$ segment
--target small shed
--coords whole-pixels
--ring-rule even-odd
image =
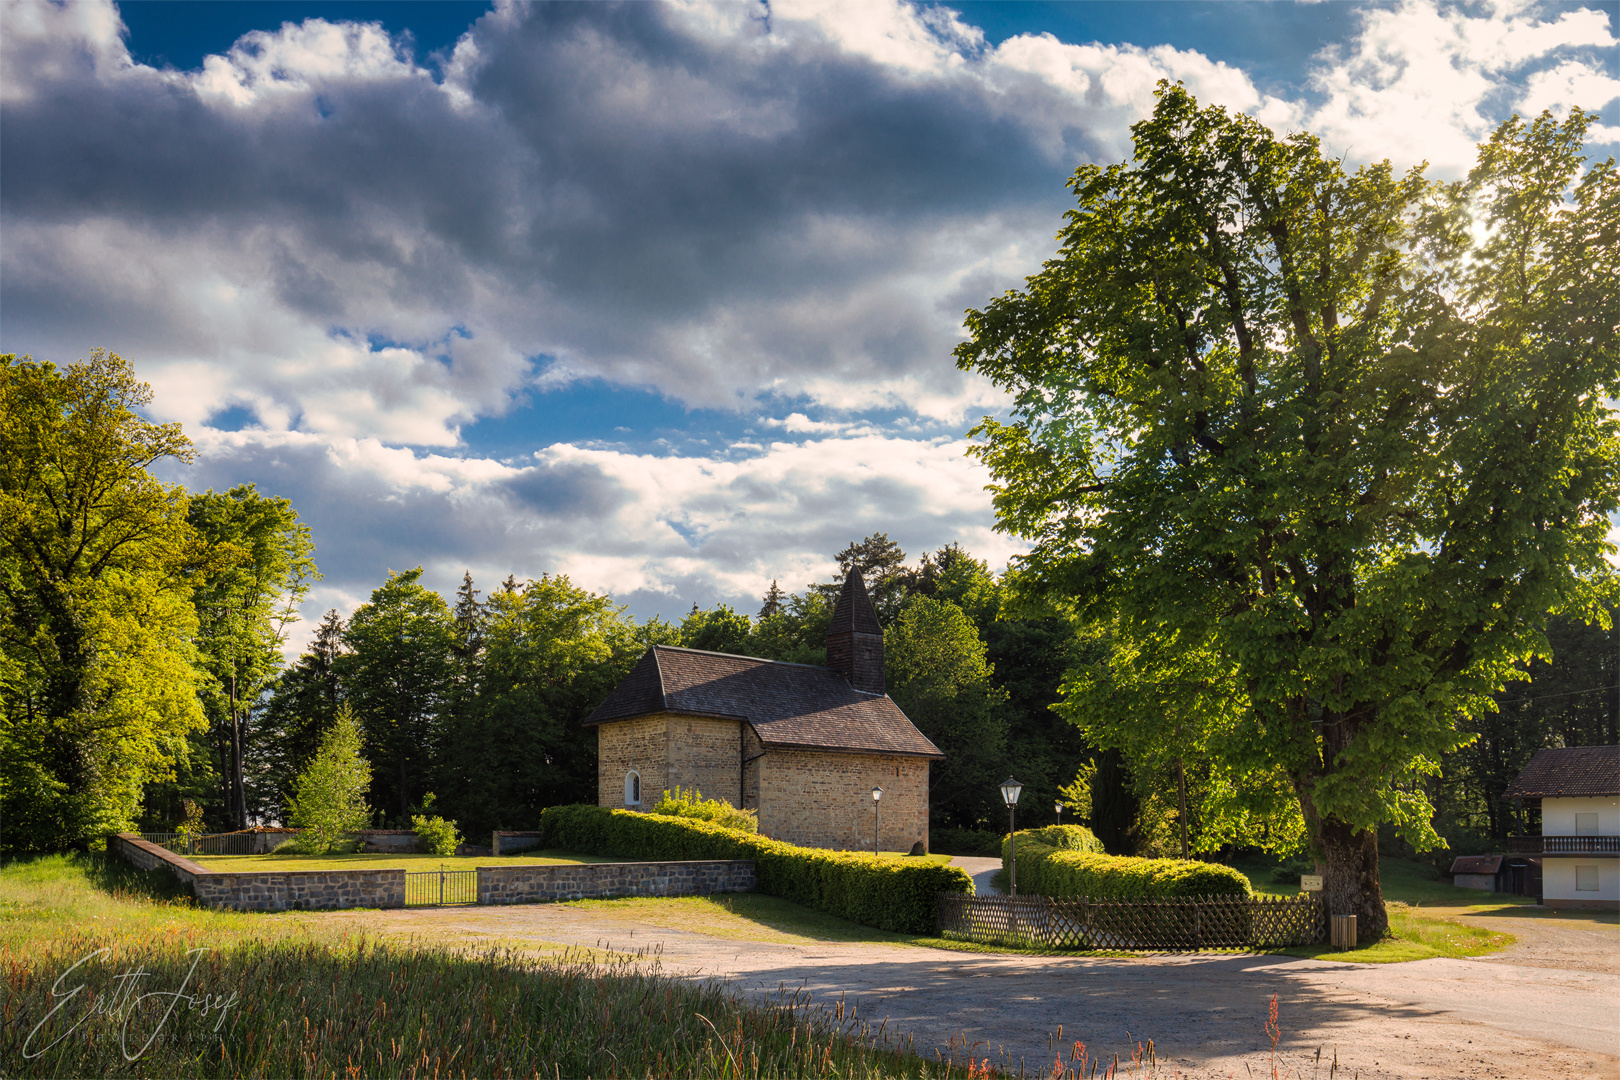
[[[1501,891],[1499,878],[1504,859],[1502,855],[1457,856],[1450,869],[1454,886],[1495,892]]]

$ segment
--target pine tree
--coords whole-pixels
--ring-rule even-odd
[[[761,621],[782,613],[787,595],[779,586],[777,580],[773,579],[769,590],[765,596],[758,616]]]
[[[370,782],[370,765],[361,754],[361,727],[345,704],[339,708],[335,722],[322,738],[319,750],[297,781],[291,823],[304,831],[302,842],[312,854],[328,852],[345,836],[367,826],[372,815],[364,797]]]

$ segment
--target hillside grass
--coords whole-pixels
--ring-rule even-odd
[[[910,1043],[839,1002],[831,1009],[809,1006],[807,996],[793,994],[763,1005],[744,1002],[720,986],[664,977],[649,956],[602,958],[587,952],[545,958],[497,949],[475,951],[350,934],[318,915],[199,911],[165,873],[136,871],[102,855],[50,856],[0,865],[0,974],[6,985],[0,1043],[0,1072],[7,1076],[189,1076],[202,1077],[515,1075],[562,1076],[961,1077],[968,1067],[921,1058]],[[61,997],[83,987],[77,1001]]]

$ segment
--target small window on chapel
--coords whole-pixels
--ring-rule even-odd
[[[638,772],[631,771],[626,774],[625,781],[625,794],[624,801],[627,806],[638,806],[641,801],[641,779]]]
[[[1598,829],[1598,813],[1575,813],[1575,834],[1579,836],[1596,836]]]

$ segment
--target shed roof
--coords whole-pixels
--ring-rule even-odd
[[[1450,874],[1495,874],[1500,870],[1503,860],[1503,856],[1497,855],[1481,855],[1477,856],[1460,856],[1455,859],[1450,870]]]
[[[660,713],[733,718],[749,722],[764,746],[943,758],[941,751],[923,735],[888,696],[855,690],[845,678],[828,668],[660,645],[649,648],[637,665],[583,723],[593,725]]]
[[[1543,749],[1536,753],[1504,793],[1505,798],[1536,798],[1620,795],[1620,745]]]

